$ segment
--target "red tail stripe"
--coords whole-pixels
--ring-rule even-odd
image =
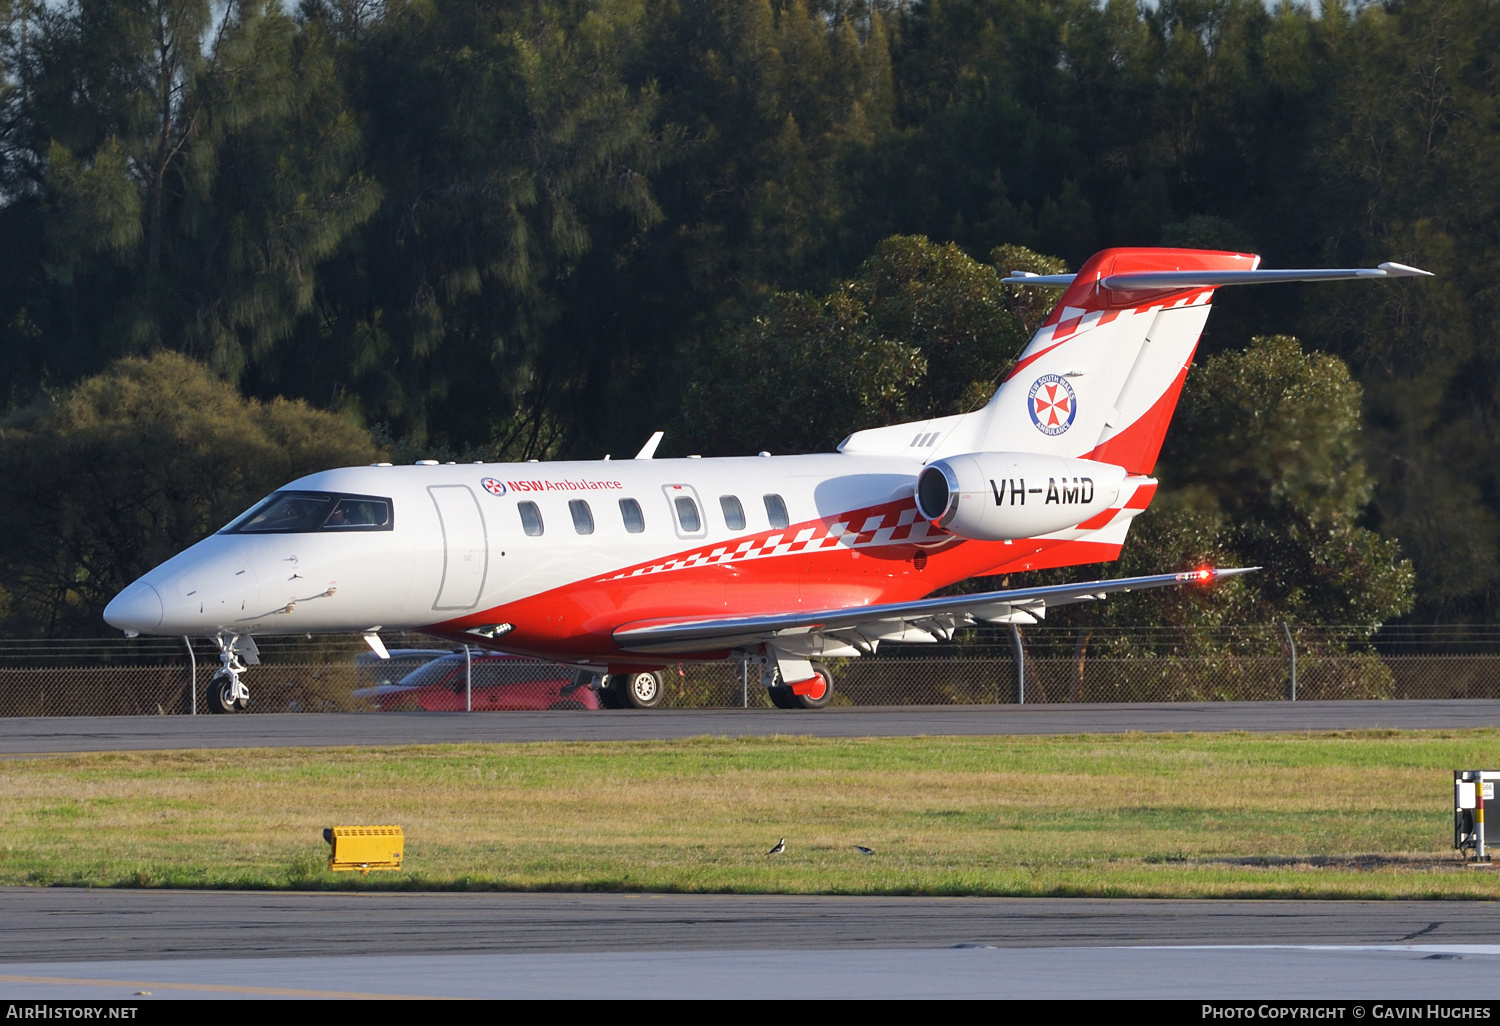
[[[1147,475],[1153,470],[1169,423],[1178,401],[1188,369],[1185,365],[1165,392],[1147,412],[1119,433],[1094,448],[1083,458],[1123,466],[1129,473]]]
[[[1124,508],[1131,509],[1145,510],[1149,505],[1157,489],[1157,484],[1151,484],[1138,487]]]
[[[1079,530],[1095,530],[1103,527],[1110,523],[1114,516],[1119,512],[1119,508],[1110,508],[1087,520],[1077,525]]]

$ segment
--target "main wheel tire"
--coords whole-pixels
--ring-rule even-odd
[[[779,683],[767,689],[767,694],[774,706],[780,709],[798,709],[797,697],[788,686]]]
[[[798,708],[809,709],[820,709],[829,705],[832,701],[834,693],[833,679],[827,667],[821,664],[812,664],[813,670],[821,679],[823,686],[821,693],[815,694],[793,694]]]
[[[662,684],[659,675],[651,671],[638,671],[622,676],[621,693],[628,708],[650,709],[660,704],[663,694]]]
[[[209,683],[207,695],[207,704],[210,712],[216,714],[232,713],[241,708],[235,697],[235,681],[229,674],[216,674]]]
[[[610,675],[605,677],[597,693],[599,701],[601,707],[607,709],[620,709],[625,707],[622,683],[624,677],[620,675]]]

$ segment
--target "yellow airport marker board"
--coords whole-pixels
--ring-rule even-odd
[[[400,870],[404,854],[404,833],[400,826],[382,825],[378,826],[335,826],[324,831],[324,838],[332,845],[329,860],[329,869],[335,871]]]

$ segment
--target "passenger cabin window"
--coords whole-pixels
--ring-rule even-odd
[[[392,504],[389,498],[310,492],[278,492],[269,497],[223,529],[222,533],[308,533],[324,531],[385,531],[393,528]]]
[[[694,534],[700,532],[702,525],[698,507],[692,498],[688,496],[678,496],[673,500],[679,525],[684,534]]]
[[[641,533],[645,530],[644,517],[639,503],[634,499],[619,499],[619,505],[624,525],[628,533],[636,534]]]
[[[544,524],[539,508],[533,501],[520,501],[517,506],[524,532],[528,536],[536,537],[544,534]]]
[[[770,525],[774,529],[786,529],[789,525],[789,518],[786,505],[782,497],[778,494],[765,494],[764,502]]]
[[[588,535],[594,532],[594,522],[590,508],[586,500],[569,500],[569,508],[575,529],[579,535]]]
[[[727,526],[730,530],[740,531],[744,529],[746,525],[743,509],[739,499],[732,495],[720,496],[721,509]]]

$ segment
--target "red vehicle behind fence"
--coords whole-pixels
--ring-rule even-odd
[[[566,667],[499,653],[471,653],[471,707],[473,711],[522,710],[599,709],[598,695],[585,684],[575,684],[574,672]],[[465,654],[458,652],[438,657],[406,675],[400,681],[375,688],[376,705],[380,711],[464,711],[466,707],[466,675]]]

